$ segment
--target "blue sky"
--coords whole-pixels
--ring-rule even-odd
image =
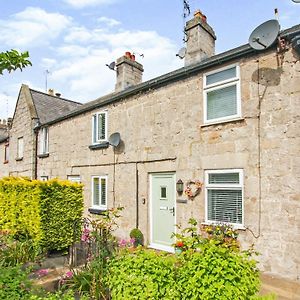
[[[6,118],[12,116],[20,87],[23,82],[34,89],[45,91],[45,71],[49,69],[48,82],[48,88],[54,88],[56,92],[60,92],[63,97],[82,102],[86,102],[113,91],[115,82],[115,72],[109,70],[105,65],[123,55],[125,51],[130,51],[144,54],[144,58],[137,58],[144,66],[145,70],[143,79],[147,80],[183,66],[183,61],[179,60],[175,55],[183,45],[183,5],[181,0],[42,0],[12,0],[2,1],[0,15],[0,52],[14,48],[22,51],[29,50],[33,66],[21,72],[7,73],[0,77],[0,118]],[[278,8],[281,28],[284,29],[300,23],[300,5],[288,0],[258,0],[254,1],[244,0],[188,0],[192,11],[199,8],[207,16],[208,22],[213,28],[217,34],[216,52],[219,53],[247,43],[249,35],[254,28],[264,21],[274,18],[274,8]]]

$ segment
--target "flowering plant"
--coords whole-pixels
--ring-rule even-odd
[[[133,238],[132,238],[128,240],[124,239],[119,240],[118,245],[121,248],[129,247],[133,247],[135,243],[135,239]]]
[[[177,241],[175,244],[175,247],[179,248],[183,248],[184,246],[184,245],[183,241],[179,241],[181,240]]]

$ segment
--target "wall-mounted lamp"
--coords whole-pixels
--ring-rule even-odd
[[[184,184],[182,180],[180,179],[179,179],[176,184],[176,190],[179,195],[181,195],[183,192],[184,188]]]

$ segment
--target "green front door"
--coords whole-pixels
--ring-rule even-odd
[[[154,248],[168,251],[172,251],[174,247],[170,246],[174,243],[174,238],[171,238],[172,233],[175,231],[175,173],[162,173],[160,174],[152,174],[151,177],[151,246]]]

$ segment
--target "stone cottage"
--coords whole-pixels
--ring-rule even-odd
[[[300,281],[300,222],[299,155],[300,67],[299,54],[291,45],[291,39],[300,34],[300,24],[280,33],[280,40],[284,46],[279,48],[275,45],[262,51],[256,51],[247,44],[218,55],[214,55],[215,32],[200,16],[196,16],[186,24],[187,42],[184,67],[146,82],[142,82],[143,67],[129,52],[116,61],[117,80],[115,92],[85,104],[81,104],[64,99],[58,95],[41,93],[22,85],[9,133],[9,162],[1,166],[1,175],[27,176],[44,180],[56,177],[84,183],[85,214],[98,214],[111,207],[124,206],[118,236],[127,237],[132,228],[139,227],[144,234],[148,245],[153,248],[172,251],[171,233],[176,230],[175,224],[186,225],[189,218],[193,217],[205,224],[224,222],[230,223],[239,230],[242,246],[246,247],[253,244],[260,254],[261,269],[268,273]],[[183,191],[189,185],[193,197],[188,197]],[[6,136],[5,142],[0,142],[2,156],[8,140]],[[109,138],[115,133],[115,146],[110,145]]]

